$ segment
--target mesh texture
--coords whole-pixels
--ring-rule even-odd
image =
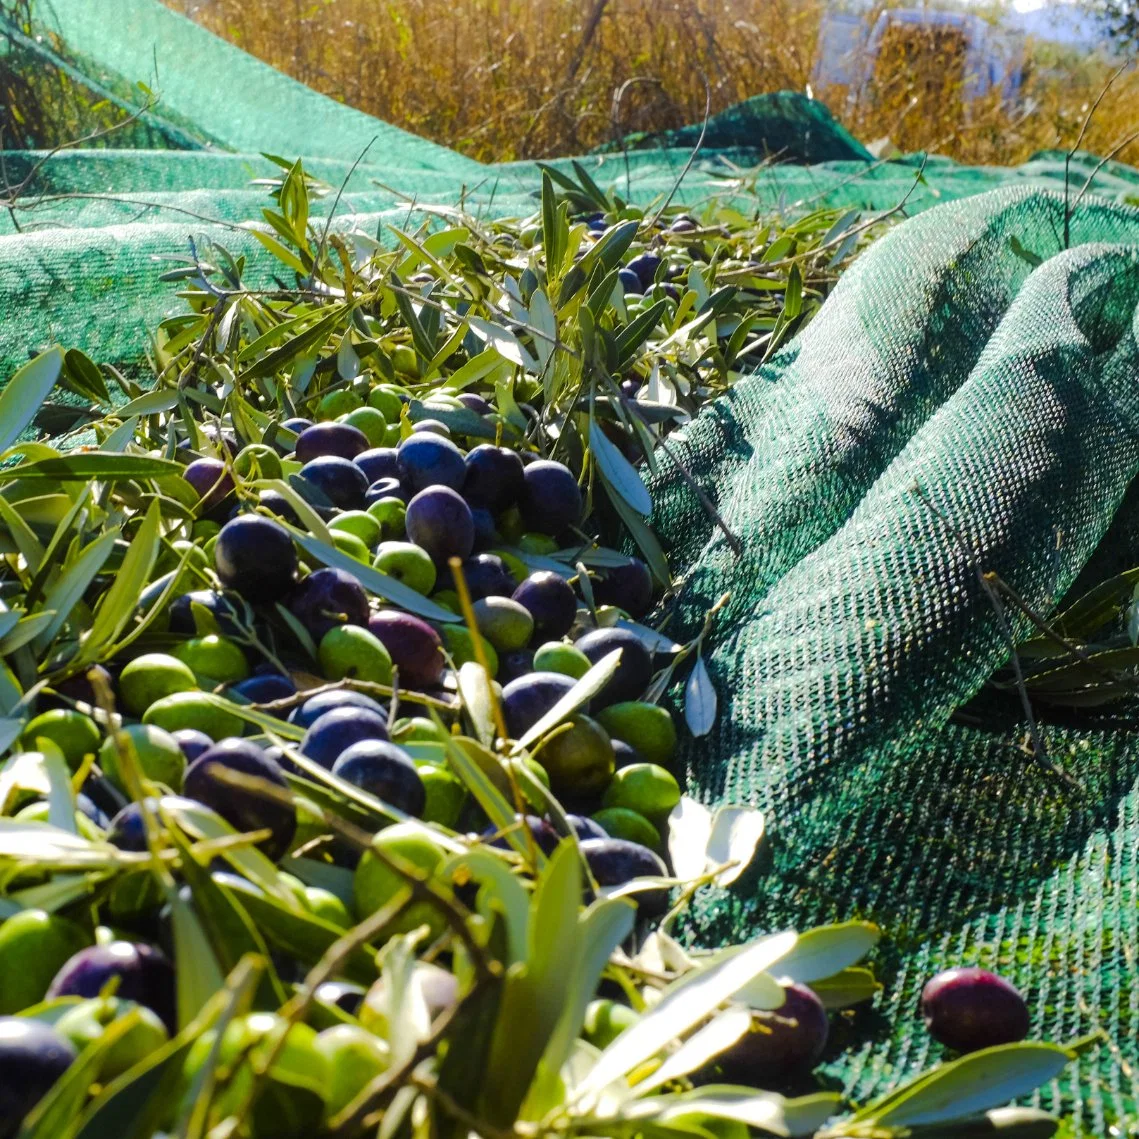
[[[753,214],[796,216],[821,207],[883,211],[906,199],[907,220],[863,255],[801,336],[675,437],[673,448],[745,545],[737,559],[664,455],[653,486],[656,525],[681,581],[672,632],[690,636],[715,598],[731,592],[706,655],[722,704],[715,733],[683,750],[690,786],[706,800],[756,803],[769,813],[772,839],[760,862],[732,894],[698,898],[689,933],[712,943],[780,926],[871,916],[890,933],[879,962],[887,988],[875,1005],[837,1019],[826,1074],[858,1100],[886,1091],[941,1056],[916,1017],[919,988],[934,971],[966,960],[997,967],[1028,994],[1035,1033],[1060,1041],[1102,1028],[1110,1039],[1037,1099],[1073,1116],[1075,1133],[1099,1137],[1139,1119],[1139,987],[1132,982],[1139,918],[1139,760],[1133,708],[1045,717],[1040,726],[1050,757],[1082,784],[1078,792],[1026,758],[1017,705],[985,688],[1009,647],[977,570],[994,571],[1045,614],[1069,591],[1139,560],[1139,348],[1139,172],[1120,164],[1046,153],[1015,169],[967,168],[939,158],[875,162],[814,103],[789,94],[752,100],[715,118],[674,199],[694,206],[714,194]],[[279,172],[260,152],[303,158],[310,173],[345,192],[333,225],[375,233],[418,221],[410,203],[456,205],[492,218],[533,214],[538,176],[533,163],[484,166],[313,93],[150,0],[56,0],[38,9],[47,36],[12,34],[24,52],[125,108],[133,82],[145,80],[162,98],[137,129],[105,138],[98,149],[3,153],[3,181],[24,187],[18,211],[0,217],[0,383],[35,350],[57,341],[114,364],[138,362],[153,326],[181,303],[157,278],[165,258],[211,237],[268,273],[273,265],[244,227],[259,220],[266,193],[250,182]],[[698,128],[626,142],[583,160],[598,182],[644,205],[671,193],[691,157]],[[1078,189],[1093,173],[1096,198],[1080,201],[1064,242],[1065,177]]]

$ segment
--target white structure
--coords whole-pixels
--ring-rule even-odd
[[[879,52],[888,33],[908,25],[917,28],[938,28],[957,31],[965,44],[963,97],[968,101],[985,95],[995,88],[1001,89],[1006,99],[1015,100],[1022,81],[1020,62],[1024,38],[1019,31],[997,28],[969,12],[896,7],[881,12],[872,24],[855,11],[831,10],[824,16],[820,29],[812,80],[814,87],[842,86],[847,88],[853,100],[866,88],[873,76]]]

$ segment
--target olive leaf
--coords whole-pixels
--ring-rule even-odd
[[[43,353],[17,370],[0,393],[0,452],[13,444],[30,424],[56,384],[62,370],[64,355],[60,349],[54,348]]]
[[[598,1093],[658,1053],[665,1043],[681,1038],[756,976],[765,972],[794,948],[798,935],[789,931],[763,938],[716,965],[686,974],[665,989],[658,1002],[602,1052],[589,1075],[578,1090],[579,1094]]]
[[[39,479],[77,482],[150,479],[172,476],[180,476],[183,468],[175,462],[151,456],[92,452],[40,460],[30,464],[23,464],[0,472],[0,481]]]
[[[684,706],[685,720],[693,736],[700,737],[708,734],[714,726],[717,713],[717,694],[702,655],[698,655],[691,673],[685,685],[685,702]]]
[[[1025,1042],[987,1048],[934,1068],[856,1113],[849,1122],[884,1127],[914,1127],[942,1122],[982,1113],[1030,1093],[1058,1076],[1072,1059],[1072,1053],[1055,1045],[1036,1042]]]
[[[703,1120],[736,1122],[764,1133],[785,1137],[811,1136],[839,1112],[843,1101],[838,1094],[825,1092],[789,1099],[776,1093],[726,1085],[706,1085],[691,1091],[663,1097],[650,1106],[659,1108],[661,1122],[688,1123],[699,1126]]]
[[[589,420],[589,444],[595,459],[603,475],[606,489],[619,495],[634,510],[646,517],[652,512],[652,499],[639,474],[591,416]]]
[[[116,640],[135,611],[138,599],[152,572],[159,548],[159,531],[161,515],[158,501],[153,501],[148,509],[111,585],[97,606],[92,624],[80,641],[80,652],[76,662],[82,664],[96,661],[104,648]]]

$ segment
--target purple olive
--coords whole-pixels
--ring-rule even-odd
[[[624,741],[613,738],[610,743],[614,754],[615,770],[619,770],[625,767],[646,762],[644,756],[631,745]]]
[[[196,606],[203,608],[209,613],[221,635],[232,637],[252,620],[252,615],[242,598],[234,594],[219,593],[208,590],[198,590],[178,596],[171,604],[169,612],[169,629],[171,633],[189,636],[198,635],[193,611]]]
[[[511,597],[529,611],[534,620],[534,638],[536,642],[560,639],[568,633],[575,619],[577,610],[577,599],[572,588],[564,578],[552,571],[536,571],[514,589]]]
[[[148,945],[118,940],[105,944],[92,946],[79,951],[64,964],[54,978],[47,992],[46,999],[68,996],[91,998],[98,997],[112,979],[118,978],[117,997],[144,1005],[156,1013],[171,1033],[175,1032],[175,988],[174,971],[169,960],[160,952]]]
[[[207,423],[200,428],[202,434],[216,450],[224,449],[231,459],[236,457],[242,448],[242,444],[233,430],[226,428],[220,428],[217,424]]]
[[[618,272],[618,278],[623,290],[626,295],[632,294],[637,295],[644,294],[645,288],[638,274],[634,271],[626,267],[622,267]]]
[[[579,840],[584,841],[588,839],[606,839],[609,835],[600,824],[588,817],[575,814],[568,814],[566,818]]]
[[[398,480],[399,474],[397,449],[390,447],[380,447],[367,450],[357,455],[354,461],[364,473],[370,485],[381,479],[391,478]]]
[[[555,706],[558,702],[576,683],[573,678],[557,673],[539,671],[514,679],[504,686],[502,696],[502,705],[507,727],[514,739],[520,738],[530,727]]]
[[[553,854],[562,838],[547,820],[533,815],[520,816],[515,815],[515,823],[526,826],[539,849],[548,856]],[[480,836],[487,840],[489,845],[504,849],[514,849],[506,835],[500,834],[498,828],[492,826]]]
[[[0,1136],[7,1139],[21,1131],[21,1123],[77,1058],[77,1053],[73,1044],[47,1024],[29,1017],[0,1016]]]
[[[378,702],[364,694],[347,689],[333,689],[311,697],[291,713],[289,722],[303,729],[307,729],[327,712],[344,707],[354,707],[367,710],[383,718],[386,723],[388,713],[386,708]]]
[[[471,507],[471,512],[475,535],[474,546],[474,552],[484,552],[502,543],[502,538],[493,515],[488,509],[480,507]]]
[[[232,495],[235,488],[233,478],[222,461],[212,458],[199,458],[190,463],[183,469],[182,476],[199,497],[203,511],[209,512],[224,504]]]
[[[490,596],[509,597],[515,585],[513,577],[500,557],[493,554],[483,553],[473,555],[462,564],[461,570],[472,600],[480,600]],[[449,566],[442,566],[440,572],[436,589],[454,589],[453,575]]]
[[[332,773],[406,814],[421,816],[426,805],[426,790],[414,764],[402,749],[386,740],[369,739],[354,744],[340,753],[332,768]]]
[[[408,538],[425,550],[439,564],[445,563],[452,555],[464,560],[472,553],[474,542],[474,523],[469,506],[455,490],[445,486],[432,486],[418,492],[408,505],[405,524]]]
[[[495,679],[503,685],[532,673],[535,653],[533,649],[526,648],[499,654],[499,668]]]
[[[297,566],[296,552],[291,535],[276,522],[259,515],[244,515],[227,522],[218,534],[215,549],[215,567],[223,586],[235,591],[252,602],[269,603],[282,599],[292,588]]]
[[[400,481],[415,493],[430,487],[442,486],[457,489],[462,486],[466,471],[463,454],[451,440],[439,434],[430,431],[413,434],[401,442],[398,449],[398,468]]]
[[[192,762],[206,750],[213,746],[214,741],[204,732],[194,729],[181,729],[171,733],[178,743],[188,763]]]
[[[318,644],[325,634],[336,625],[349,624],[363,626],[367,624],[369,613],[367,594],[358,580],[346,571],[336,568],[320,568],[311,573],[296,586],[287,603],[290,611],[301,623]]]
[[[264,490],[259,493],[259,504],[264,508],[279,518],[297,527],[301,527],[300,519],[291,503],[280,493],[272,490]]]
[[[325,712],[308,728],[300,746],[301,754],[330,770],[343,752],[355,744],[365,741],[386,741],[388,737],[386,718],[370,710],[358,707],[344,706]]]
[[[582,513],[583,501],[577,482],[569,468],[560,463],[547,460],[540,460],[525,466],[523,491],[519,503],[524,523],[529,530],[554,535],[579,521]]]
[[[142,804],[136,801],[128,804],[119,811],[110,822],[106,839],[120,849],[135,852],[144,852],[148,849],[147,836]],[[172,807],[182,807],[199,808],[199,804],[190,799],[179,796],[163,796],[160,800],[153,798],[147,798],[146,803],[152,813],[152,819],[160,803]],[[161,821],[156,819],[156,825],[161,826]]]
[[[405,504],[410,501],[410,494],[395,477],[383,477],[370,484],[365,494],[364,503],[366,507],[384,498],[397,498]]]
[[[466,471],[462,486],[463,497],[473,506],[485,507],[496,514],[517,501],[522,493],[524,482],[524,467],[518,455],[509,449],[481,443],[470,451],[465,458]]]
[[[635,618],[643,615],[651,607],[653,587],[651,574],[644,562],[634,558],[622,565],[606,568],[599,577],[593,579],[591,583],[595,600],[598,604],[611,605],[623,610]]]
[[[313,486],[335,506],[345,510],[359,509],[363,506],[369,482],[363,471],[348,459],[333,455],[324,455],[310,460],[301,468],[300,477]]]
[[[225,771],[233,771],[287,791],[288,784],[278,763],[255,744],[247,740],[232,738],[220,741],[200,756],[187,770],[182,788],[186,795],[210,807],[241,833],[267,829],[271,834],[256,845],[274,862],[282,857],[293,840],[296,830],[296,812],[292,805],[271,797],[260,789],[240,787],[222,779]]]
[[[621,650],[621,656],[615,673],[594,699],[594,707],[600,708],[624,701],[637,700],[649,685],[653,672],[651,655],[642,642],[632,631],[618,628],[592,630],[574,643],[594,665],[614,650]]]
[[[582,853],[598,886],[619,886],[641,877],[664,877],[668,874],[665,865],[658,855],[641,844],[621,839],[607,837],[587,839],[580,844]],[[650,915],[663,913],[668,904],[668,893],[665,888],[637,894],[633,897],[642,913]]]
[[[410,614],[391,610],[381,610],[369,619],[368,628],[386,647],[398,672],[400,683],[413,688],[426,688],[438,683],[442,675],[445,663],[441,640],[433,628],[421,619]]]
[[[921,1012],[929,1033],[942,1044],[961,1052],[970,1052],[993,1046],[1021,1041],[1027,1036],[1030,1027],[1028,1010],[1024,998],[1014,986],[994,973],[975,967],[949,969],[935,976],[924,987],[921,998]]]
[[[646,252],[632,259],[625,267],[637,275],[642,287],[642,292],[646,292],[652,287],[658,270],[662,262],[661,258],[654,254]]]
[[[475,393],[463,392],[457,396],[458,401],[465,407],[481,415],[488,415],[493,413],[493,408],[485,399]]]
[[[297,691],[296,686],[288,676],[280,673],[272,672],[253,675],[231,686],[228,691],[253,704],[268,704],[294,696]]]
[[[295,450],[297,460],[304,464],[322,456],[334,456],[351,461],[370,447],[366,436],[357,428],[349,424],[334,422],[322,422],[307,428],[298,435]]]

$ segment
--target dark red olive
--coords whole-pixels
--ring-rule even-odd
[[[792,983],[784,986],[785,1003],[776,1010],[753,1013],[751,1027],[734,1045],[719,1057],[719,1065],[729,1078],[749,1086],[764,1086],[768,1083],[782,1081],[815,1068],[824,1050],[829,1032],[829,1022],[825,1007],[815,993],[804,985]]]
[[[212,458],[199,458],[188,464],[183,471],[183,478],[197,493],[203,511],[211,511],[227,501],[235,489],[232,477],[222,461]]]
[[[941,1043],[958,1051],[967,1052],[1023,1040],[1029,1032],[1029,1014],[1024,998],[1014,986],[994,973],[975,967],[949,969],[935,976],[924,987],[921,998],[921,1012],[929,1033]]]
[[[412,614],[391,610],[381,610],[369,619],[368,628],[386,647],[398,672],[400,684],[415,688],[427,688],[438,683],[442,675],[445,663],[440,637],[430,625]]]

